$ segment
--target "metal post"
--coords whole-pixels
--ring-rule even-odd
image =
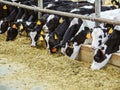
[[[97,18],[100,18],[101,6],[101,0],[95,0],[95,14]],[[96,22],[96,26],[100,25],[98,24],[100,23]]]
[[[38,0],[38,8],[39,6],[42,10],[43,6],[43,0]],[[38,18],[39,20],[42,14],[40,13],[42,12],[38,12]]]

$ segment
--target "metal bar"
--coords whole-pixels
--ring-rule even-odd
[[[100,18],[101,6],[101,0],[95,0],[95,14],[97,18]],[[96,22],[96,26],[99,26],[99,22]]]
[[[95,18],[87,16],[81,15],[70,13],[58,11],[46,9],[41,9],[38,7],[34,7],[30,6],[17,3],[13,2],[3,1],[5,0],[0,0],[0,3],[2,3],[14,6],[28,9],[33,10],[40,12],[48,13],[52,14],[50,13],[63,16],[72,17],[80,18],[93,21],[101,22],[105,22],[106,23],[120,25],[120,21],[116,21],[103,18],[96,18],[95,16]]]
[[[43,7],[43,0],[38,0],[38,7],[42,9]],[[38,12],[38,18],[39,20],[42,15],[42,13],[40,12]]]

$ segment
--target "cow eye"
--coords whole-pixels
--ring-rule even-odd
[[[101,35],[98,37],[102,39],[102,35]]]

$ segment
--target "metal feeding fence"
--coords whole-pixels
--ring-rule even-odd
[[[37,7],[25,5],[19,3],[6,1],[2,0],[0,0],[0,3],[2,3],[14,6],[23,8],[36,11],[41,12],[53,14],[64,16],[71,17],[79,18],[93,21],[99,22],[103,22],[111,24],[120,25],[120,21],[116,21],[103,18],[99,18],[100,14],[100,0],[96,0],[95,3],[95,9],[96,17],[91,17],[82,15],[78,14],[80,15],[76,14],[70,13],[58,11],[47,9],[42,9],[41,7]],[[38,0],[38,4],[39,2],[38,6],[42,6],[43,7],[42,5],[43,1],[42,0]],[[39,14],[38,16],[40,16]]]

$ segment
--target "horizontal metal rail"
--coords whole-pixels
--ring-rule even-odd
[[[52,10],[46,9],[42,9],[38,7],[36,7],[25,5],[19,3],[6,1],[2,0],[0,0],[0,3],[2,3],[10,5],[17,7],[19,7],[27,9],[36,11],[41,12],[53,14],[64,16],[71,17],[79,18],[83,19],[88,20],[99,22],[102,22],[111,24],[120,25],[120,21],[111,20],[103,18],[99,18],[86,16],[77,14],[64,12]]]

